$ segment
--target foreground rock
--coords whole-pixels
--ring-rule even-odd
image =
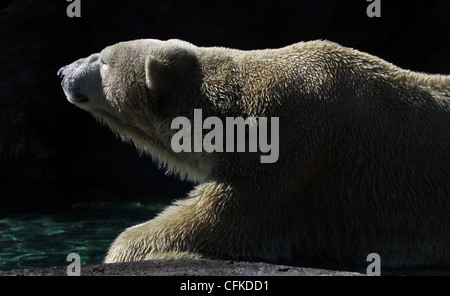
[[[188,259],[178,259],[174,260],[155,260],[140,262],[133,262],[109,264],[87,265],[81,267],[81,275],[84,276],[360,276],[365,275],[365,268],[353,268],[332,266],[320,267],[315,266],[313,267],[309,264],[289,263],[285,265],[259,262],[243,262],[237,261],[204,259],[200,260]],[[30,269],[7,271],[0,271],[0,276],[65,276],[67,267],[64,266],[41,269]],[[390,270],[382,269],[381,275],[418,275],[435,276],[450,275],[450,270],[427,269],[401,270]]]
[[[81,276],[113,276],[117,275],[124,276],[345,276],[364,275],[360,273],[349,271],[340,271],[317,268],[311,268],[255,262],[246,262],[215,260],[207,260],[178,259],[176,260],[156,260],[140,262],[133,262],[109,264],[89,265],[81,267]],[[41,269],[31,269],[8,271],[0,272],[0,276],[16,275],[21,276],[66,276],[66,266]]]

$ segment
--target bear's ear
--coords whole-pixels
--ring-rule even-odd
[[[146,81],[147,87],[156,93],[159,98],[165,98],[166,100],[170,98],[177,98],[180,94],[180,90],[185,90],[186,86],[192,87],[192,83],[200,72],[196,56],[188,50],[178,47],[166,49],[164,53],[165,56],[164,60],[158,58],[150,54],[146,57],[145,63]]]
[[[145,62],[146,81],[147,86],[151,89],[157,91],[161,91],[164,87],[165,83],[165,79],[167,68],[165,64],[160,60],[151,55],[147,55]]]

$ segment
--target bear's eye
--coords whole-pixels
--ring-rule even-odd
[[[107,65],[107,64],[103,58],[100,58],[100,63],[103,65]]]

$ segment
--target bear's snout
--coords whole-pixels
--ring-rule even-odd
[[[94,54],[88,57],[80,59],[68,65],[62,67],[57,71],[57,75],[62,79],[61,85],[63,89],[68,101],[75,104],[88,102],[92,98],[95,93],[96,86],[97,84],[102,85],[99,82],[100,78],[99,69],[100,64],[99,59],[99,54]]]
[[[70,69],[70,65],[66,65],[58,70],[57,74],[62,80],[61,85],[66,96],[68,100],[72,103],[80,103],[88,101],[88,97],[82,92],[82,88],[80,87],[78,79],[72,75],[71,76]]]

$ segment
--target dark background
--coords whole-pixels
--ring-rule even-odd
[[[201,46],[221,46],[242,49],[276,48],[297,42],[318,39],[326,39],[376,55],[403,68],[424,72],[450,74],[450,0],[424,1],[403,1],[381,0],[381,18],[368,18],[366,8],[371,3],[364,0],[342,1],[319,0],[297,1],[211,1],[207,2],[181,1],[107,1],[81,0],[81,18],[68,18],[66,8],[70,3],[63,0],[40,1],[30,0],[2,1],[0,11],[0,214],[42,210],[56,210],[76,201],[166,197],[170,199],[183,197],[193,185],[164,175],[147,156],[139,156],[132,146],[121,142],[105,127],[98,124],[90,115],[67,102],[55,72],[61,67],[117,42],[141,38],[169,39],[179,38]]]

